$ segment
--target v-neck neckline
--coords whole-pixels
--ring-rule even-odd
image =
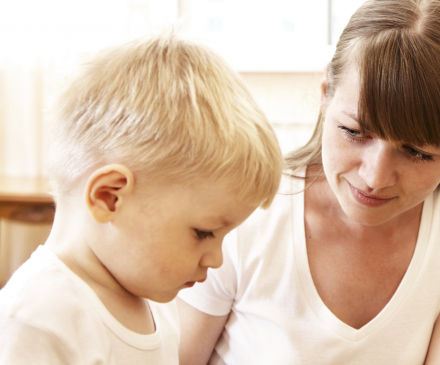
[[[335,333],[346,340],[355,342],[361,340],[383,325],[388,320],[404,301],[413,286],[422,266],[425,256],[428,244],[429,228],[430,226],[429,219],[432,215],[433,205],[433,200],[432,193],[425,201],[423,207],[422,214],[417,241],[414,253],[409,266],[403,278],[391,299],[375,318],[359,329],[356,329],[348,325],[335,316],[325,304],[320,297],[314,284],[309,265],[306,245],[304,215],[304,192],[291,196],[294,201],[292,218],[294,222],[299,220],[303,223],[299,225],[292,225],[301,228],[294,231],[295,253],[296,263],[298,274],[304,294],[310,307],[316,316],[330,329]],[[304,186],[300,188],[303,190]]]

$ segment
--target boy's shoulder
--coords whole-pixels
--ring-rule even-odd
[[[6,332],[15,333],[22,343],[16,344],[11,342],[11,347],[22,346],[26,341],[28,346],[33,342],[46,341],[40,345],[61,349],[66,354],[62,355],[76,358],[74,341],[87,341],[88,333],[93,335],[93,343],[96,348],[96,352],[108,349],[110,344],[105,327],[91,308],[79,287],[75,284],[67,269],[57,256],[44,246],[40,246],[33,254],[13,275],[4,288],[0,292],[0,339]]]
[[[0,292],[0,318],[19,318],[37,323],[41,323],[47,325],[57,316],[68,313],[74,315],[76,311],[85,311],[87,308],[87,304],[84,300],[83,295],[78,285],[74,282],[73,273],[59,260],[55,254],[44,246],[40,246],[32,255],[30,259],[23,264],[13,275],[6,285]],[[56,322],[67,319],[58,318]]]
[[[28,363],[21,356],[31,356],[29,363],[33,363],[41,355],[42,363],[82,363],[87,361],[110,364],[127,356],[137,360],[132,363],[150,362],[161,364],[163,358],[172,359],[170,363],[177,363],[178,329],[177,309],[174,302],[163,304],[149,302],[158,330],[154,335],[140,335],[126,329],[110,315],[91,288],[64,265],[55,254],[44,246],[40,246],[28,261],[18,269],[0,293],[0,360],[6,353],[12,363]]]

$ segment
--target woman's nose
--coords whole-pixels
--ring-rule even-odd
[[[392,186],[395,184],[397,179],[395,155],[395,148],[388,142],[380,140],[376,140],[371,146],[364,151],[361,165],[359,169],[359,175],[371,189],[377,190]]]

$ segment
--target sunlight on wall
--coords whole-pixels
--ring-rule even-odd
[[[297,0],[262,0],[257,2],[248,0],[25,0],[1,0],[0,5],[0,174],[32,176],[47,174],[46,161],[48,145],[48,125],[51,102],[60,85],[64,84],[67,75],[99,49],[121,43],[127,40],[154,33],[177,21],[177,29],[209,44],[215,49],[237,70],[254,76],[244,78],[252,83],[251,88],[261,106],[275,126],[281,123],[284,131],[287,123],[296,123],[303,126],[314,121],[314,111],[291,113],[288,99],[293,94],[307,95],[308,91],[302,81],[307,71],[315,89],[317,84],[314,75],[320,75],[334,48],[328,32],[333,36],[339,34],[350,15],[363,0],[342,0],[315,0],[310,2]],[[293,84],[286,88],[286,80]],[[295,87],[297,91],[285,91]],[[276,104],[282,107],[275,111]],[[296,105],[297,110],[305,107]]]
[[[177,15],[177,0],[171,0],[130,0],[8,0],[0,2],[0,143],[0,173],[16,176],[47,175],[46,163],[48,126],[48,113],[53,96],[68,74],[97,50],[155,32],[168,24],[175,22]]]
[[[327,44],[327,6],[328,0],[301,1],[283,0],[260,1],[244,0],[239,1],[229,0],[188,0],[188,17],[186,23],[187,32],[193,36],[204,40],[222,55],[236,70],[245,71],[275,71],[279,72],[306,71],[321,71],[329,60],[329,55],[333,48]]]
[[[156,28],[175,21],[177,16],[176,0],[147,1],[109,0],[10,0],[0,2],[0,33],[5,36],[0,37],[0,46],[3,51],[1,57],[23,64],[29,65],[36,61],[45,60],[62,55],[74,55],[95,50],[125,41],[125,40],[152,33]]]

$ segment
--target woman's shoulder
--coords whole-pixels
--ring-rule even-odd
[[[303,212],[303,194],[305,182],[304,177],[292,175],[290,172],[285,172],[282,177],[279,189],[270,207],[266,209],[258,208],[243,224],[238,227],[237,232],[239,237],[255,238],[263,236],[272,235],[276,232],[282,231],[290,228],[293,223],[293,216],[296,215],[295,212]]]
[[[283,171],[283,173],[279,189],[279,192],[290,189],[290,193],[297,193],[303,190],[304,188],[306,177],[306,169],[301,169],[293,171],[289,169]]]

